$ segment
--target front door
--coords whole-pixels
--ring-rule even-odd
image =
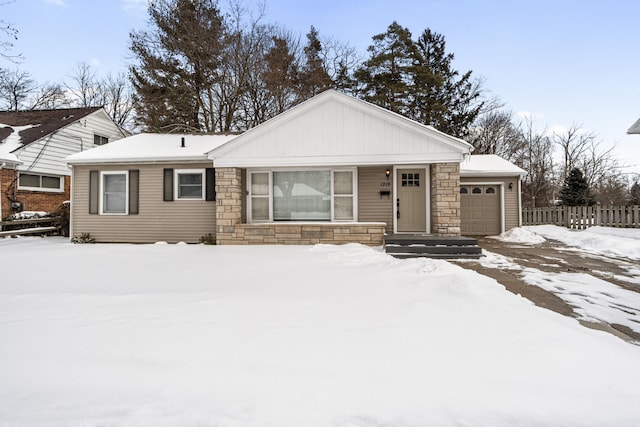
[[[426,188],[427,182],[425,174],[425,169],[399,169],[397,172],[397,193],[396,208],[397,232],[426,232]]]

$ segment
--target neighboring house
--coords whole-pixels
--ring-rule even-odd
[[[628,129],[627,133],[630,134],[640,134],[640,119],[639,119]]]
[[[481,186],[484,199],[500,219],[499,231],[519,225],[512,212],[520,184],[521,170],[493,157],[486,158],[493,169],[481,171],[466,167],[463,161],[470,156],[473,147],[466,142],[369,103],[329,90],[240,135],[138,135],[68,157],[72,171],[72,236],[89,233],[99,242],[197,242],[199,238],[211,234],[218,244],[303,244],[356,242],[380,246],[385,233],[428,233],[447,236],[461,235],[461,162],[463,166],[463,180],[475,197],[474,187]],[[492,222],[479,231],[486,232],[493,226]],[[469,232],[478,232],[476,225],[470,225]],[[499,204],[492,204],[496,196],[500,198]]]
[[[80,152],[124,137],[128,134],[113,122],[102,107],[80,108],[10,112],[0,112],[0,219],[21,210],[40,211],[53,211],[63,202],[70,199],[70,178],[71,172],[66,163],[66,157],[74,153]]]

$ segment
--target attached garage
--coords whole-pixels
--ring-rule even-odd
[[[460,191],[461,213],[461,233],[464,235],[492,235],[501,233],[501,206],[500,187],[496,185],[476,185],[472,184],[466,185],[461,184]]]
[[[511,163],[495,155],[473,155],[461,163],[460,176],[460,199],[461,235],[496,235],[513,228],[521,225],[521,179],[525,171]]]

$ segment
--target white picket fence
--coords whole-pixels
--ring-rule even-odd
[[[529,208],[523,208],[522,213],[522,225],[533,225],[552,224],[566,227],[574,229],[583,229],[594,226],[600,226],[624,228],[640,228],[640,205],[635,205],[631,206],[564,206]]]

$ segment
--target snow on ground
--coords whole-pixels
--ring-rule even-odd
[[[543,243],[547,240],[545,238],[525,228],[514,228],[502,233],[498,236],[487,236],[501,241],[515,243],[534,244],[538,244]]]
[[[593,227],[583,230],[570,230],[566,228],[550,225],[540,225],[521,227],[525,230],[548,239],[559,241],[567,245],[572,247],[607,256],[620,256],[635,260],[640,260],[640,229],[601,227]]]
[[[356,245],[332,246],[270,246],[240,247],[193,245],[72,245],[59,238],[0,239],[0,420],[6,426],[345,426],[540,426],[634,426],[640,424],[640,362],[640,348],[604,333],[582,327],[576,321],[537,307],[488,278],[446,262],[426,259],[396,260],[374,249]]]
[[[640,333],[640,293],[629,291],[607,281],[584,273],[548,272],[533,268],[523,268],[510,258],[483,250],[484,257],[479,260],[482,266],[490,268],[519,270],[524,281],[554,293],[574,308],[576,312],[583,320],[622,324]],[[640,229],[624,229],[596,227],[580,231],[573,231],[552,225],[521,227],[495,237],[501,240],[509,242],[515,241],[521,243],[537,243],[541,235],[546,238],[560,241],[575,248],[598,254],[618,256],[622,255],[628,258],[640,259]],[[615,275],[612,278],[634,284],[640,283],[640,268],[627,268],[630,277]],[[605,276],[602,272],[593,272]]]

